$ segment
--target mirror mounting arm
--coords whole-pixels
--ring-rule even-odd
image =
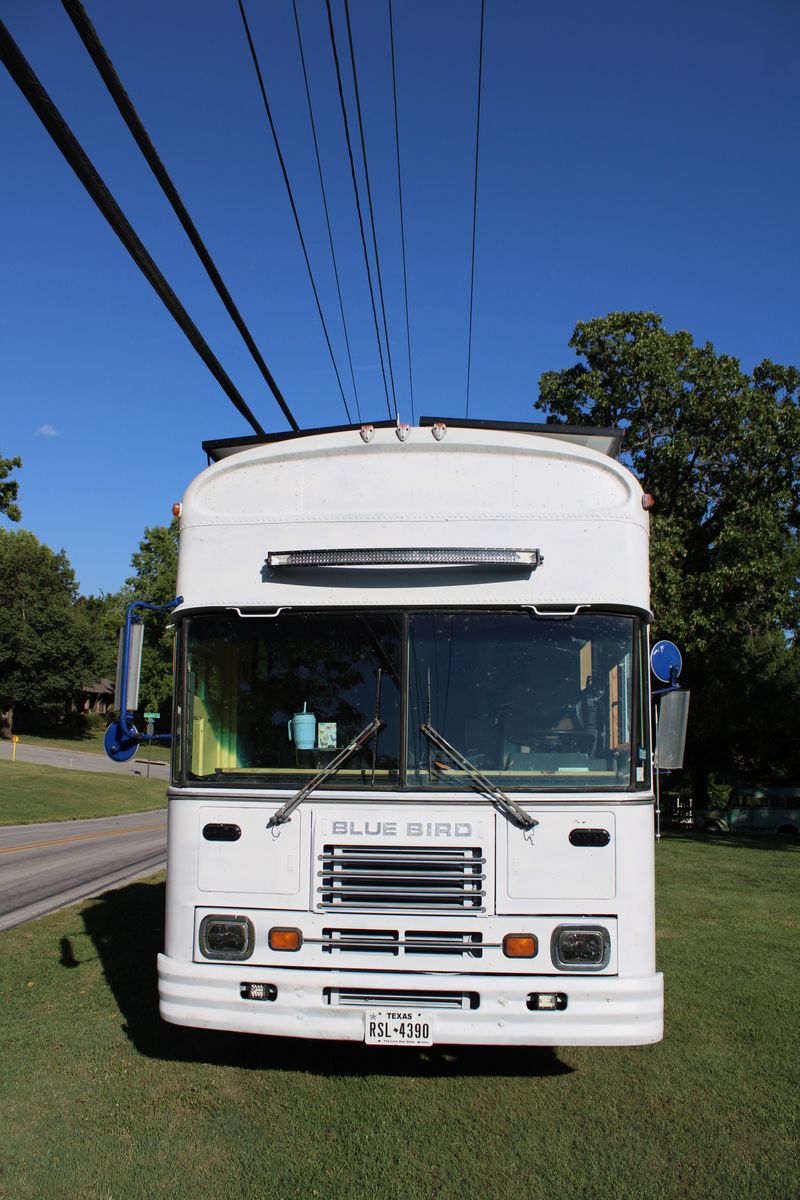
[[[167,614],[183,602],[183,597],[179,596],[163,605],[136,600],[127,606],[124,627],[121,631],[116,694],[115,699],[118,703],[119,719],[108,726],[104,740],[105,751],[114,761],[123,762],[132,758],[141,742],[171,741],[172,734],[143,734],[138,732],[133,723],[134,711],[138,697],[138,674],[141,663],[141,643],[137,655],[136,671],[137,677],[133,699],[131,704],[131,669],[133,629],[142,625],[141,617],[137,614],[142,610]]]

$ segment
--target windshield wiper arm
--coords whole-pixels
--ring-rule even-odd
[[[460,770],[467,774],[477,788],[489,797],[497,809],[523,829],[532,829],[538,824],[536,820],[478,770],[478,768],[428,723],[424,723],[419,727],[423,733],[436,747],[445,752]]]
[[[288,821],[293,811],[318,787],[327,779],[336,773],[352,754],[365,743],[384,726],[384,722],[376,716],[363,730],[324,767],[316,774],[291,798],[274,814],[268,823],[268,827],[275,827]]]

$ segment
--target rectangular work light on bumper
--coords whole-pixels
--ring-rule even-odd
[[[431,566],[476,566],[536,569],[544,560],[539,549],[502,548],[428,547],[407,548],[357,548],[293,550],[268,552],[266,562],[271,569],[321,567]]]

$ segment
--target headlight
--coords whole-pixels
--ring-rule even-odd
[[[551,948],[554,965],[560,970],[600,970],[607,966],[610,958],[610,937],[607,929],[599,926],[560,926],[553,933]]]
[[[221,960],[244,960],[252,955],[255,943],[255,934],[253,925],[247,917],[238,915],[232,916],[215,914],[204,917],[201,923],[199,933],[199,946],[201,954],[206,958]]]

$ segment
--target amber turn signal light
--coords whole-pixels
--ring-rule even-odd
[[[530,934],[521,934],[517,935],[506,935],[503,940],[503,954],[510,958],[534,958],[537,952],[537,940],[535,936]]]
[[[268,941],[270,949],[277,951],[296,951],[301,948],[303,939],[301,931],[295,928],[282,928],[276,927],[269,930]]]

